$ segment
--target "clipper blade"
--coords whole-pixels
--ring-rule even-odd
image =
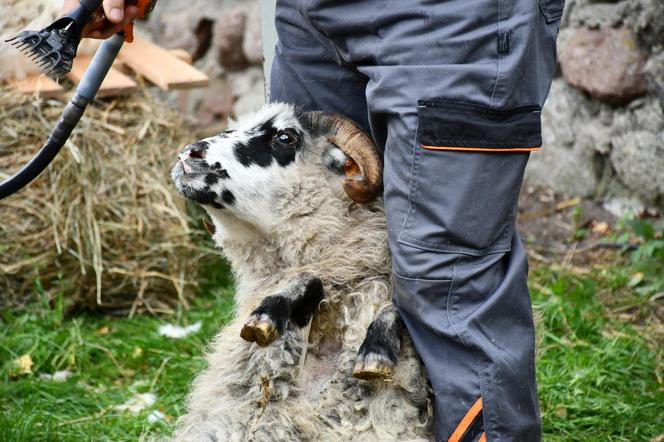
[[[41,31],[24,31],[6,41],[19,49],[23,53],[31,58],[45,74],[57,79],[68,73],[71,69],[80,39],[80,32],[74,22],[67,17],[63,17]]]

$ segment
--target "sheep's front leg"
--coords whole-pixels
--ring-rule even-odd
[[[285,289],[265,298],[258,307],[251,314],[241,330],[241,337],[250,342],[255,342],[260,346],[266,346],[270,344],[283,334],[290,321],[299,327],[303,327],[308,324],[323,297],[323,286],[320,279],[307,273],[302,273],[290,281]]]
[[[353,376],[360,379],[387,379],[391,378],[394,366],[396,365],[401,346],[401,341],[404,328],[402,321],[394,305],[388,305],[382,309],[370,325],[365,338],[358,352],[353,372]]]

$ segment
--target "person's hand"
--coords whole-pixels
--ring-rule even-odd
[[[91,30],[84,28],[82,35],[84,37],[99,39],[105,39],[122,30],[124,26],[134,20],[138,12],[137,6],[125,6],[124,0],[103,0],[103,8],[106,19],[106,25],[100,30]],[[79,0],[64,0],[63,11],[67,13],[79,5]]]

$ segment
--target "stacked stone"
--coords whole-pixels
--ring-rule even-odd
[[[567,0],[559,38],[559,75],[554,80],[549,98],[543,110],[543,135],[545,150],[532,155],[526,175],[530,182],[546,185],[558,191],[600,199],[606,208],[619,216],[629,210],[639,212],[664,208],[664,56],[664,0],[625,0],[619,1]]]
[[[204,136],[224,129],[228,119],[255,109],[264,103],[263,56],[260,29],[261,30],[259,0],[170,0],[159,4],[146,26],[153,39],[163,47],[184,49],[188,51],[197,67],[210,76],[210,87],[203,89],[173,93],[170,98],[180,111],[193,116],[193,122]]]

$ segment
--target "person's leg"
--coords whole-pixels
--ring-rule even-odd
[[[529,152],[541,145],[539,112],[548,91],[555,65],[555,43],[562,0],[540,0],[540,7],[533,0],[450,0],[443,2],[381,2],[382,8],[372,1],[334,2],[327,0],[306,0],[308,21],[334,43],[334,48],[345,63],[354,64],[370,78],[366,92],[373,138],[385,148],[384,193],[394,270],[395,301],[427,369],[435,394],[436,439],[442,441],[538,441],[541,433],[534,368],[534,329],[527,285],[527,260],[515,228],[516,202]]]
[[[278,39],[270,79],[270,102],[286,102],[294,104],[306,111],[326,111],[340,113],[354,120],[368,130],[368,118],[365,94],[367,78],[352,67],[341,66],[334,46],[308,24],[298,9],[298,0],[278,0],[276,11],[276,24]]]
[[[421,131],[403,133],[405,137],[415,136],[417,140],[406,172],[395,147],[387,146],[386,168],[395,171],[386,177],[386,205],[390,230],[390,246],[393,258],[394,299],[428,372],[435,394],[435,424],[437,441],[478,441],[483,433],[488,441],[537,441],[540,437],[540,424],[534,366],[534,329],[527,285],[527,260],[515,229],[516,200],[529,153],[437,151],[421,147]],[[394,185],[403,175],[410,176],[406,189]],[[390,133],[388,140],[401,137]],[[425,125],[420,114],[419,125]],[[406,215],[399,216],[403,207]]]

